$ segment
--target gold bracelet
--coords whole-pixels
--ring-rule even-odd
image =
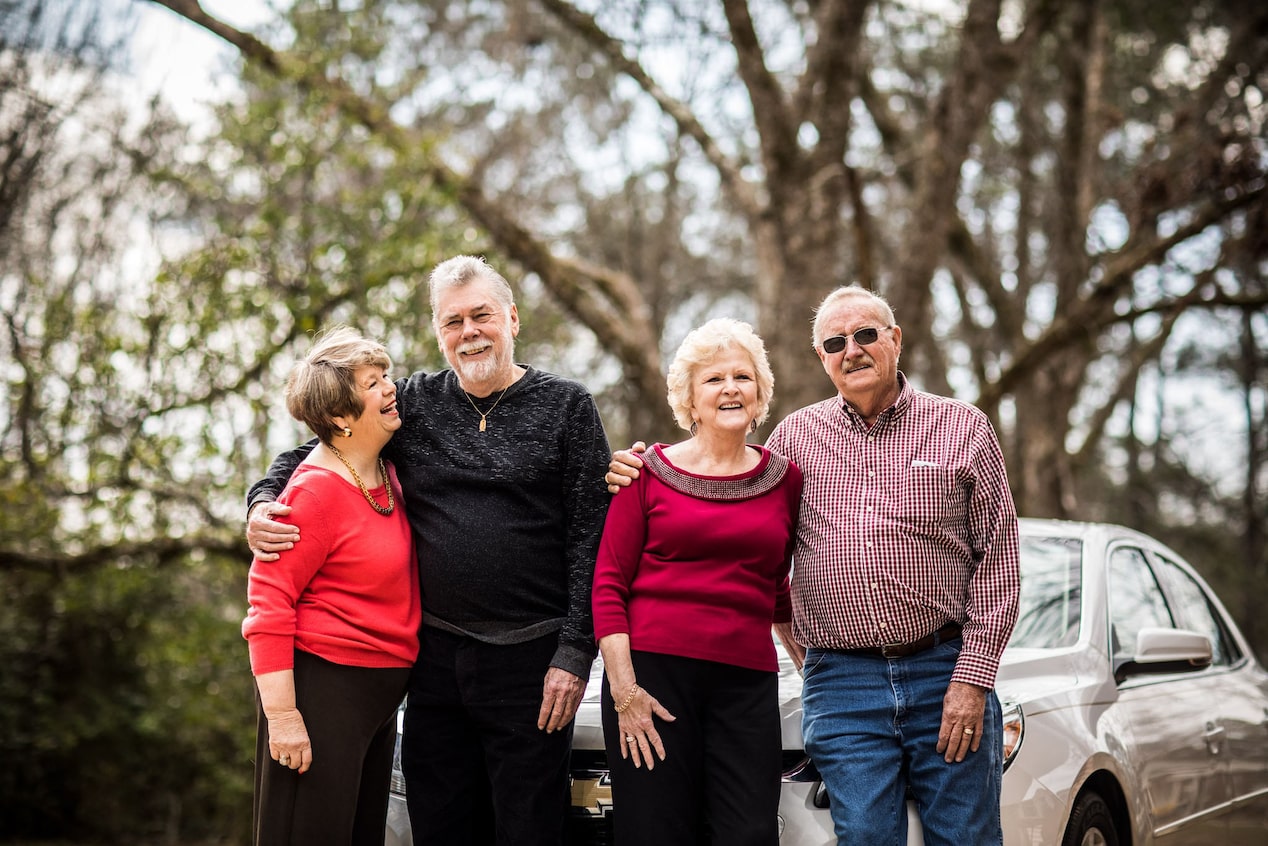
[[[622,703],[618,705],[614,705],[615,712],[619,714],[625,712],[641,689],[636,682]]]

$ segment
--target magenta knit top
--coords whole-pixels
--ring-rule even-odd
[[[394,513],[385,517],[371,508],[359,487],[325,468],[304,464],[298,467],[278,501],[292,506],[292,513],[278,520],[299,526],[302,540],[273,562],[252,562],[248,584],[249,609],[241,629],[248,643],[253,675],[293,668],[295,648],[340,665],[377,668],[411,667],[417,655],[421,610],[418,569],[413,554],[411,530],[402,505],[403,496],[393,468],[387,464],[395,501]],[[369,491],[381,505],[387,506],[386,490],[381,486]]]
[[[771,623],[790,621],[789,575],[802,487],[802,473],[795,464],[757,445],[748,445],[763,456],[756,468],[741,475],[721,477],[695,475],[672,466],[659,443],[643,455],[644,467],[638,479],[614,497],[608,512],[597,561],[592,599],[596,638],[627,632],[632,649],[718,662],[765,672],[779,668],[771,634]]]

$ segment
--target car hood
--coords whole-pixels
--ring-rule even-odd
[[[1060,649],[1007,648],[1002,658],[996,682],[996,691],[1002,702],[1021,704],[1026,713],[1033,714],[1057,708],[1090,703],[1111,695],[1115,687],[1112,679],[1108,675],[1104,659],[1086,645]]]

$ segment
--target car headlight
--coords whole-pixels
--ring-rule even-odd
[[[1006,771],[1017,754],[1022,744],[1024,733],[1024,716],[1020,705],[1016,703],[1003,703],[1002,712],[1003,768]]]

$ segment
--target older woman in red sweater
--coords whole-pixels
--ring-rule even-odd
[[[401,424],[386,349],[343,326],[318,338],[307,356],[294,367],[285,389],[288,412],[311,428],[320,442],[293,474],[279,501],[292,507],[286,520],[298,526],[303,540],[271,563],[254,560],[248,582],[249,611],[243,625],[258,694],[254,820],[256,845],[383,843],[398,709],[417,653],[421,608],[410,526],[401,505],[402,493],[394,471],[378,454]]]
[[[768,414],[774,382],[762,341],[745,322],[717,318],[688,334],[668,371],[669,401],[676,418],[692,437],[672,445],[656,444],[643,456],[645,472],[612,500],[601,544],[592,598],[596,633],[605,663],[603,724],[616,808],[615,829],[617,844],[776,844],[781,750],[773,624],[784,638],[790,635],[789,573],[803,477],[793,463],[746,440]]]

